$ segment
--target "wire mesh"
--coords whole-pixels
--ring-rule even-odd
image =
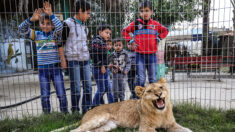
[[[158,51],[151,53],[157,56],[157,73],[156,78],[165,77],[171,94],[171,99],[174,104],[185,102],[200,105],[207,108],[212,107],[223,109],[234,109],[235,105],[234,74],[235,70],[234,33],[234,8],[232,4],[233,0],[193,0],[189,1],[185,0],[173,0],[169,1],[165,0],[150,0],[153,4],[153,6],[151,18],[168,28],[169,32],[166,38],[162,39],[158,45]],[[43,8],[43,4],[46,0],[1,0],[0,16],[0,83],[0,118],[3,119],[7,117],[14,118],[18,118],[31,115],[35,116],[44,112],[41,103],[41,93],[39,74],[40,69],[38,64],[37,41],[29,39],[24,35],[20,34],[18,27],[24,20],[33,15],[34,9]],[[128,43],[122,35],[122,30],[132,22],[140,18],[140,13],[139,4],[142,0],[87,0],[91,6],[91,16],[85,23],[85,27],[89,29],[85,45],[91,51],[93,38],[99,35],[98,27],[102,24],[109,24],[111,28],[111,40],[121,38],[125,50],[128,51]],[[62,22],[69,18],[74,18],[77,12],[74,7],[75,0],[47,0],[52,5],[52,10],[55,15]],[[89,72],[92,84],[86,84],[85,73],[81,73],[81,80],[77,85],[81,85],[80,99],[77,110],[82,111],[84,107],[82,101],[82,97],[88,95],[87,91],[83,89],[83,86],[92,85],[92,97],[89,101],[88,106],[92,106],[92,102],[97,91],[97,81],[94,72],[94,61],[92,65],[89,57]],[[69,112],[73,111],[71,103],[71,74],[68,69],[75,65],[75,61],[65,70],[63,70],[63,80],[61,83],[65,86],[68,108]],[[136,65],[141,67],[141,64],[132,65],[131,70],[132,75],[120,77],[124,80],[125,90],[121,90],[125,96],[124,100],[131,99],[133,91],[130,90],[128,80],[137,78],[137,73],[133,70]],[[60,111],[60,101],[58,100],[57,93],[52,80],[50,80],[50,99],[51,111]],[[35,22],[29,27],[34,30],[41,30],[39,22]],[[103,97],[105,103],[109,103],[109,92],[106,91]],[[114,77],[110,68],[109,80],[110,86]],[[149,40],[151,35],[147,35],[147,37],[140,37],[141,41]],[[67,40],[57,39],[56,43],[66,43]],[[95,52],[90,52],[90,56],[97,56],[101,53]],[[133,39],[137,36],[134,32],[130,34]],[[149,74],[146,73],[146,85],[148,81]],[[147,42],[144,48],[151,48]],[[114,46],[110,53],[115,52]],[[77,64],[84,68],[84,64]],[[69,30],[75,30],[74,26]],[[111,63],[107,61],[106,66]],[[55,70],[55,67],[50,68]],[[112,45],[115,46],[113,41]]]

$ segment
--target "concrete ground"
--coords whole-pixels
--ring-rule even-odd
[[[171,73],[169,72],[166,76],[167,83],[170,90],[172,103],[175,104],[184,102],[191,103],[196,103],[204,107],[208,108],[210,107],[224,109],[235,109],[235,76],[231,76],[227,73],[222,73],[221,78],[221,82],[213,78],[213,73],[192,73],[190,78],[187,77],[186,73],[176,73],[176,81],[174,82],[171,81]],[[40,89],[38,79],[38,74],[23,74],[19,76],[0,77],[0,107],[10,105],[32,98],[40,95]],[[41,102],[39,98],[35,100],[27,103],[16,107],[5,109],[0,110],[0,119],[3,119],[7,117],[12,118],[21,118],[25,116],[36,116],[42,114]],[[59,111],[59,104],[57,99],[56,94],[51,94],[51,101],[52,111]],[[65,83],[65,87],[70,88],[68,76],[64,77]],[[70,98],[70,92],[68,89],[67,94],[68,104],[70,109],[71,105]],[[128,86],[127,85],[126,94],[126,99],[129,99],[130,93]],[[96,90],[96,86],[93,86],[93,97]],[[54,91],[54,87],[51,85],[51,91]],[[106,94],[104,97],[106,102],[107,102]]]

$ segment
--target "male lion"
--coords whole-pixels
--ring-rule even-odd
[[[119,126],[121,127],[134,128],[139,127],[139,132],[155,132],[155,128],[163,128],[170,132],[192,132],[192,131],[177,124],[173,115],[172,108],[169,97],[169,92],[166,86],[165,79],[161,78],[157,83],[150,84],[145,87],[137,86],[135,89],[136,95],[141,99],[137,100],[130,100],[124,101],[117,103],[107,104],[96,107],[87,112],[82,119],[82,124],[76,129],[71,132],[82,132],[91,131],[100,132],[109,131]]]

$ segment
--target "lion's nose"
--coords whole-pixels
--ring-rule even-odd
[[[156,93],[155,95],[159,97],[163,94],[161,93]]]

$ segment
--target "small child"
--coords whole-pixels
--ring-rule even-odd
[[[111,27],[108,25],[102,25],[98,27],[98,33],[100,34],[93,38],[92,42],[91,53],[91,57],[93,61],[93,71],[94,77],[96,81],[97,86],[97,90],[95,95],[93,99],[93,104],[92,102],[93,107],[97,106],[104,103],[103,96],[105,93],[106,91],[108,98],[108,103],[112,103],[113,102],[113,98],[111,86],[109,80],[109,73],[107,68],[108,60],[108,56],[107,51],[108,53],[106,41],[110,39],[111,35]]]
[[[151,17],[153,13],[153,9],[152,2],[146,1],[145,1],[140,4],[139,11],[141,12],[139,12],[141,19],[138,19],[132,22],[131,23],[130,25],[123,29],[122,34],[126,41],[130,43],[131,44],[133,49],[135,49],[136,53],[136,73],[137,71],[136,85],[144,87],[146,79],[146,69],[148,72],[149,83],[157,82],[157,74],[156,76],[157,68],[157,58],[156,54],[157,50],[157,44],[159,44],[160,40],[164,39],[167,35],[168,33],[168,29],[160,24],[160,23],[156,21],[151,19]],[[131,37],[128,33],[132,33],[135,35],[133,39]]]
[[[113,48],[112,44],[112,40],[110,38],[107,42],[107,47],[108,53],[107,51],[108,59],[111,54],[112,48]],[[108,68],[107,67],[107,71],[109,75],[108,79],[109,83],[110,86],[108,87],[112,88],[112,82],[110,80],[111,76],[112,78],[112,73],[110,72]]]
[[[39,78],[41,93],[41,101],[44,114],[45,113],[50,113],[51,108],[50,103],[50,82],[52,79],[60,104],[60,110],[65,113],[69,112],[68,111],[67,106],[67,100],[65,90],[63,77],[62,70],[60,66],[60,60],[58,52],[58,47],[55,40],[57,40],[60,35],[62,31],[63,26],[61,22],[59,20],[52,12],[51,4],[47,3],[49,2],[44,2],[44,7],[45,8],[41,9],[40,8],[35,10],[32,17],[29,18],[20,24],[19,27],[20,32],[24,34],[31,39],[36,41],[38,65],[39,73]],[[32,23],[38,21],[39,19],[40,26],[42,30],[43,31],[36,31],[32,29],[29,28]],[[53,30],[53,25],[55,28],[55,30]]]
[[[129,44],[127,45],[128,51],[128,55],[130,59],[131,63],[131,67],[129,72],[128,73],[128,85],[131,92],[130,100],[131,99],[136,99],[138,98],[135,93],[136,79],[136,54],[134,49],[131,48],[133,47]]]
[[[107,47],[108,53],[107,51],[108,57],[111,53],[112,47],[112,41],[109,39],[107,42]]]
[[[112,86],[114,94],[114,102],[123,101],[125,97],[125,93],[124,95],[126,83],[125,82],[125,77],[129,71],[130,69],[130,59],[129,59],[127,51],[123,49],[123,43],[121,39],[119,38],[114,40],[114,49],[115,51],[110,55],[109,59],[110,65],[109,63],[109,68],[112,68],[113,78]]]

